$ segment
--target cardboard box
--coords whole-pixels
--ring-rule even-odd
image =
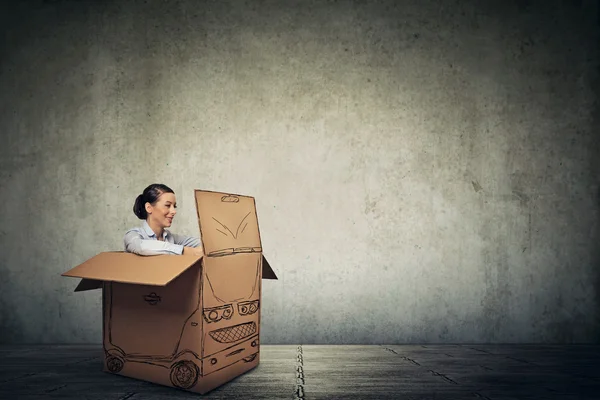
[[[82,278],[75,292],[102,288],[104,371],[203,394],[256,367],[260,357],[260,320],[262,279],[278,279],[263,254],[254,198],[241,195],[195,190],[196,209],[205,256],[173,255],[141,256],[121,251],[101,253],[68,271],[62,276]]]

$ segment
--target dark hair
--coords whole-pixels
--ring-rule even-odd
[[[133,208],[133,212],[139,219],[143,220],[147,219],[148,214],[145,208],[146,201],[153,205],[154,205],[162,193],[174,193],[172,189],[163,184],[155,184],[150,185],[144,189],[143,193],[138,196],[135,201]]]

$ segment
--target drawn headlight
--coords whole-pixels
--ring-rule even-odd
[[[207,308],[203,310],[203,314],[204,318],[208,323],[221,321],[219,320],[224,319],[230,319],[233,314],[233,307],[230,305],[223,306],[215,307],[211,308]]]
[[[242,302],[238,303],[238,313],[243,316],[246,315],[250,315],[255,313],[259,308],[259,300],[254,300],[256,301],[250,301]]]

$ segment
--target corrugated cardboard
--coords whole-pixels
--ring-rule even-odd
[[[199,190],[195,190],[196,208],[205,257],[171,255],[141,256],[124,252],[103,252],[68,271],[63,276],[82,278],[75,291],[83,291],[102,288],[104,371],[203,394],[223,384],[258,365],[260,356],[261,279],[278,279],[263,255],[254,197]]]

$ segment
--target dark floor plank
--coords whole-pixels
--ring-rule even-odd
[[[458,399],[474,399],[476,394],[450,381],[442,379],[429,371],[409,361],[403,359],[393,352],[386,351],[380,346],[320,346],[308,345],[303,347],[304,361],[306,368],[305,391],[308,399],[347,398],[376,399],[389,398],[418,399],[431,399],[438,398],[443,393],[447,398]]]
[[[557,353],[552,354],[556,349],[545,347],[538,350],[531,346],[493,346],[493,350],[488,346],[445,346],[387,346],[386,348],[395,352],[401,357],[417,363],[423,368],[434,372],[440,376],[452,380],[462,387],[468,388],[473,392],[494,399],[501,397],[515,397],[520,399],[585,398],[595,395],[599,388],[593,380],[586,379],[578,374],[571,374],[560,368],[561,357]],[[586,365],[596,362],[598,351],[598,347],[588,349]],[[554,359],[553,363],[539,364],[535,362],[542,359],[550,360]]]
[[[81,399],[85,398],[96,399],[197,399],[199,395],[179,390],[102,372],[101,358],[101,346],[52,346],[36,348],[36,351],[4,351],[0,357],[0,398],[38,399],[47,398]],[[261,346],[261,361],[258,367],[203,396],[207,399],[249,399],[292,398],[295,386],[294,356],[296,346]]]
[[[261,350],[261,361],[258,367],[202,397],[208,399],[416,399],[526,400],[563,399],[600,399],[600,346],[520,345],[370,345],[360,346],[284,345],[280,346],[262,345]],[[102,372],[100,345],[65,345],[15,346],[1,345],[0,350],[0,399],[97,399],[120,400],[163,399],[198,399],[199,395],[179,390]]]

